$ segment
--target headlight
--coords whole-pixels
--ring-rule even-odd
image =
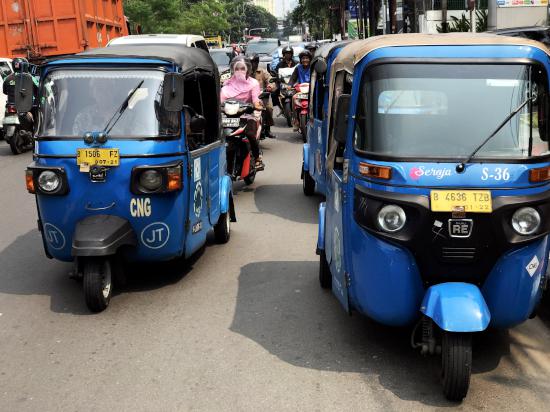
[[[540,214],[534,208],[530,207],[519,208],[513,215],[512,218],[512,225],[514,229],[518,234],[523,235],[530,235],[534,233],[539,229],[541,221]]]
[[[406,215],[404,211],[400,206],[394,205],[387,205],[380,210],[378,214],[378,223],[381,229],[385,231],[390,233],[399,231],[403,228],[406,222]]]
[[[224,111],[227,115],[231,116],[235,115],[239,112],[240,106],[240,104],[238,103],[225,103],[224,106]]]
[[[139,178],[139,183],[142,187],[148,191],[154,192],[159,189],[162,185],[163,181],[161,173],[156,170],[147,170],[142,172]]]
[[[57,174],[54,172],[49,170],[45,170],[39,174],[38,181],[39,186],[42,191],[50,193],[56,191],[60,187],[61,181]]]

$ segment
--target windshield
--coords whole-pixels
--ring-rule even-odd
[[[68,69],[52,71],[44,80],[41,98],[41,122],[38,136],[49,137],[81,137],[87,132],[102,131],[129,94],[143,81],[130,100],[127,108],[109,134],[110,137],[120,138],[145,137],[165,137],[179,134],[179,112],[165,112],[161,107],[162,86],[164,73],[160,71],[134,70],[130,71],[116,70],[98,70]]]
[[[270,54],[278,48],[278,42],[274,41],[276,42],[260,42],[248,43],[246,50],[246,55],[250,55],[254,53],[261,54]]]
[[[477,153],[476,158],[524,158],[549,154],[547,137],[548,88],[544,71],[538,67],[523,65],[495,65],[473,64],[468,65],[434,64],[382,64],[369,69],[363,79],[354,147],[362,151],[395,157],[458,158],[467,156],[493,132],[502,121],[527,98],[530,92],[537,96],[532,105],[527,105],[516,115]]]
[[[223,50],[216,51],[212,50],[211,49],[210,54],[211,56],[217,66],[229,66],[230,62],[230,55],[227,51]]]

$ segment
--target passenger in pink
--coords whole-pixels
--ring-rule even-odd
[[[263,106],[259,98],[260,92],[260,86],[257,80],[251,76],[252,72],[252,66],[250,60],[243,56],[237,56],[232,60],[230,65],[232,77],[225,82],[221,90],[220,97],[222,104],[225,100],[232,99],[247,103],[252,103],[257,110],[262,110]],[[247,125],[245,131],[250,143],[252,153],[256,161],[256,167],[263,167],[262,157],[260,153],[259,144],[256,138],[258,130],[258,121],[252,115],[247,121]]]

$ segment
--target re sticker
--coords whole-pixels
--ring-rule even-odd
[[[194,178],[194,182],[200,181],[201,177],[201,161],[200,157],[195,159],[194,160],[193,172]]]
[[[535,274],[540,264],[540,263],[536,255],[535,255],[526,267],[526,269],[528,273],[532,278],[534,274]]]

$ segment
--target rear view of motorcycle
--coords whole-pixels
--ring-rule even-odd
[[[10,146],[12,153],[16,155],[32,149],[33,145],[33,140],[32,136],[33,130],[33,118],[31,113],[19,113],[18,114],[14,104],[7,104],[5,115],[3,122],[4,134],[4,139]]]
[[[222,105],[222,120],[223,134],[226,140],[227,150],[227,172],[233,180],[243,180],[248,185],[253,183],[256,176],[256,172],[263,169],[256,167],[256,160],[252,152],[249,138],[246,133],[246,128],[249,120],[254,120],[257,125],[257,130],[256,137],[258,140],[261,133],[261,111],[255,110],[253,104],[243,103],[237,100],[226,100]]]

